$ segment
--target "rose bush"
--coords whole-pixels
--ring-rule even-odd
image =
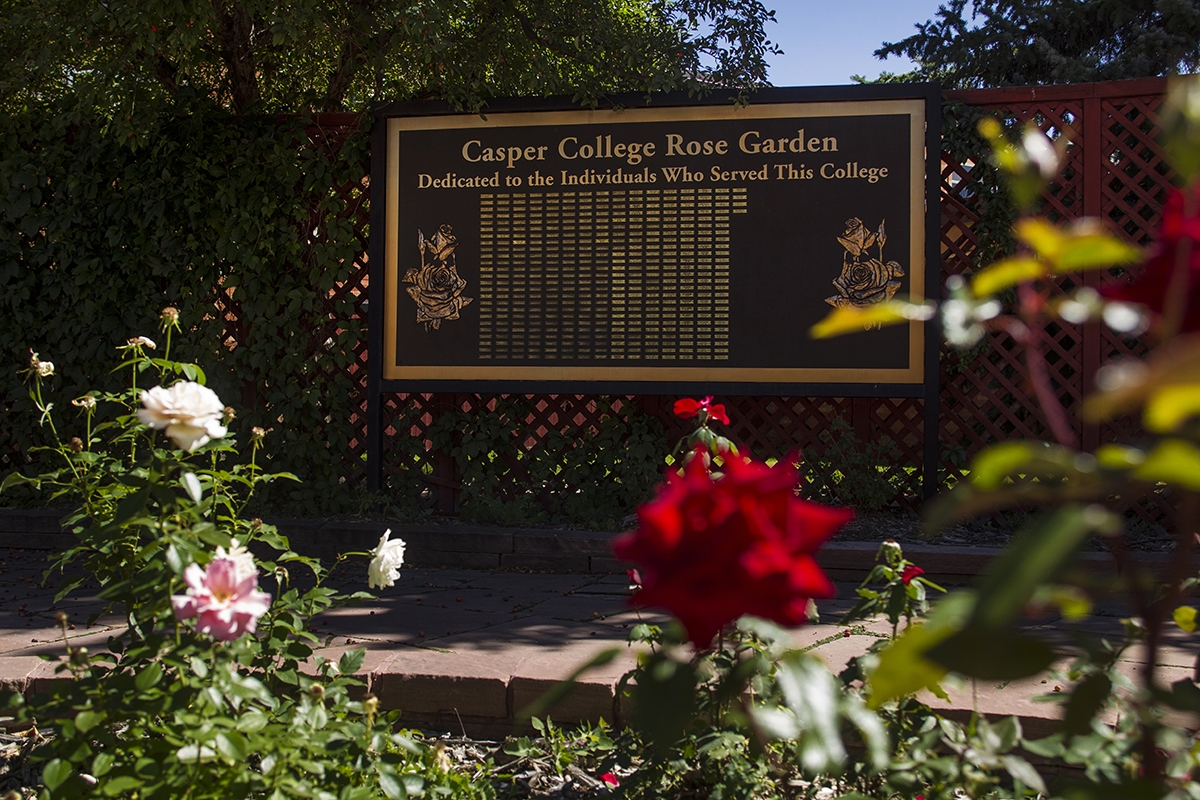
[[[355,675],[364,661],[363,649],[323,657],[310,620],[337,604],[370,597],[365,592],[342,593],[325,585],[330,572],[316,560],[294,551],[275,527],[245,516],[246,503],[257,486],[292,476],[263,474],[254,460],[237,464],[234,437],[219,420],[235,417],[202,382],[199,368],[170,361],[170,333],[178,327],[178,313],[163,313],[167,341],[161,358],[148,358],[149,340],[138,336],[119,348],[132,377],[157,372],[161,385],[145,392],[93,393],[77,399],[79,436],[61,435],[42,388],[49,371],[30,363],[30,393],[55,444],[53,455],[61,466],[35,476],[9,475],[0,489],[24,482],[80,504],[62,522],[75,540],[54,559],[56,569],[73,568],[62,580],[59,600],[87,580],[99,586],[99,597],[124,616],[125,625],[93,652],[74,644],[66,615],[59,615],[67,655],[54,668],[64,679],[27,699],[20,693],[0,691],[0,712],[37,731],[13,768],[26,758],[41,774],[40,798],[123,797],[208,800],[257,797],[368,798],[419,796],[483,797],[487,790],[451,773],[433,750],[395,726],[397,712],[383,713]],[[404,545],[385,537],[368,567],[369,577],[395,581]],[[163,428],[178,447],[163,447],[154,430]],[[263,435],[250,432],[252,453],[263,445]],[[258,588],[260,571],[275,597]]]

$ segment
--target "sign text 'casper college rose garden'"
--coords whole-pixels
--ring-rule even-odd
[[[639,96],[619,110],[593,110],[535,101],[505,103],[477,116],[422,104],[392,105],[378,112],[373,174],[372,316],[383,313],[381,339],[371,350],[381,390],[690,392],[863,393],[923,394],[930,362],[923,326],[916,322],[824,340],[811,340],[807,330],[836,306],[868,306],[894,296],[922,299],[932,283],[927,267],[936,262],[927,197],[936,165],[937,89],[920,85],[819,90],[770,90],[754,95],[747,106]]]

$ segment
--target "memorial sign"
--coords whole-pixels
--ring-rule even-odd
[[[804,393],[804,386],[892,385],[914,395],[926,381],[928,347],[922,324],[916,322],[816,342],[807,331],[835,306],[867,306],[895,296],[923,299],[936,271],[936,205],[926,201],[936,167],[937,91],[923,86],[764,91],[747,106],[705,104],[669,98],[618,110],[509,104],[475,116],[417,104],[391,106],[379,112],[373,184],[372,311],[382,306],[381,387],[408,390],[591,391]]]

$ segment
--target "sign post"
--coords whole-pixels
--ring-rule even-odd
[[[730,393],[924,397],[926,410],[926,469],[936,470],[937,348],[920,321],[818,341],[807,332],[835,306],[867,306],[895,296],[920,300],[936,292],[938,277],[938,181],[940,90],[933,84],[765,90],[740,107],[673,96],[624,98],[620,109],[587,110],[556,101],[508,101],[490,106],[485,116],[454,113],[445,105],[392,104],[377,110],[373,153],[370,270],[369,476],[377,489],[382,465],[380,395],[384,392],[543,392],[654,394]]]

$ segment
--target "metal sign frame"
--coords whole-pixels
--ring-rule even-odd
[[[482,207],[494,197],[517,196],[501,182],[515,175],[553,174],[571,158],[575,177],[622,164],[627,179],[647,176],[667,163],[660,156],[685,154],[687,125],[739,124],[745,131],[783,120],[797,120],[815,134],[822,120],[889,120],[907,127],[908,226],[892,237],[908,242],[899,280],[885,274],[887,297],[898,291],[915,299],[937,297],[940,279],[939,227],[940,89],[935,83],[768,89],[753,94],[742,108],[720,92],[702,100],[681,94],[617,96],[603,110],[582,109],[565,98],[504,100],[490,103],[484,115],[461,114],[442,102],[394,103],[376,109],[372,143],[369,273],[368,454],[369,485],[379,488],[382,468],[382,393],[404,392],[600,393],[646,395],[702,393],[863,397],[919,397],[925,399],[925,463],[936,465],[938,342],[919,321],[908,324],[903,363],[880,367],[722,365],[715,362],[563,363],[525,359],[532,363],[401,363],[414,351],[399,340],[415,327],[408,318],[398,334],[399,315],[412,315],[436,336],[442,323],[451,331],[483,287],[470,287],[456,272],[453,252],[459,244],[449,225],[446,234],[417,232],[420,261],[405,249],[405,270],[401,270],[400,240],[412,232],[399,230],[401,213],[423,211],[424,198],[437,197],[436,188],[463,191]],[[438,147],[445,131],[457,135],[451,145],[462,150],[463,174],[445,169],[445,159],[417,177],[423,188],[436,191],[416,198],[414,186],[400,192],[401,162],[411,183],[422,144]],[[627,143],[613,162],[613,137],[595,136],[598,124],[615,131],[657,130],[657,153],[645,149],[635,171]],[[865,180],[867,147],[817,158],[809,165],[831,180],[838,171]],[[847,268],[859,261],[858,246],[875,241],[875,220],[853,220],[839,238]],[[800,130],[796,138],[770,146],[814,156],[823,138]],[[515,147],[488,147],[490,134],[516,131],[555,133],[518,141]],[[858,306],[844,272],[827,304],[849,301]],[[696,141],[695,164],[706,166],[721,156]],[[877,266],[885,263],[883,219],[879,219]],[[663,140],[664,123],[677,123],[685,134]],[[593,170],[579,156],[609,156]],[[744,154],[760,143],[753,137],[738,142]],[[477,319],[490,310],[481,302],[467,312]],[[415,143],[401,153],[401,133]],[[739,213],[736,190],[728,207]],[[796,329],[795,338],[807,338],[807,331]],[[496,339],[504,338],[497,322]]]

